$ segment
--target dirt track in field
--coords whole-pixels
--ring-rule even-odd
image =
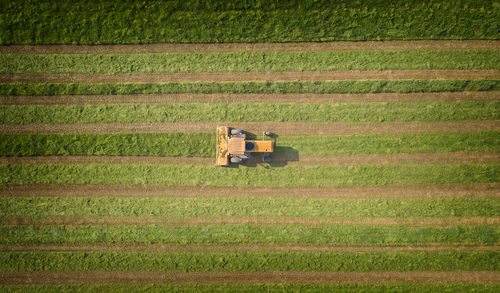
[[[343,155],[322,157],[302,156],[280,153],[273,154],[273,164],[296,166],[325,165],[340,166],[386,164],[473,164],[500,163],[500,154],[492,152],[442,152],[444,153],[384,154],[375,154]],[[196,165],[210,166],[214,165],[214,158],[186,157],[166,157],[144,156],[26,156],[22,157],[0,157],[0,164],[90,164],[94,163],[115,164],[163,164]],[[246,163],[248,166],[258,165],[268,165],[260,162],[260,158],[253,158]]]
[[[348,246],[335,246],[329,245],[321,246],[304,244],[288,243],[235,243],[222,245],[198,244],[180,244],[176,243],[156,244],[144,244],[140,245],[134,244],[78,244],[69,243],[65,244],[46,244],[24,245],[0,245],[0,251],[43,251],[47,252],[52,251],[88,251],[111,252],[279,252],[283,251],[290,252],[342,252],[346,253],[369,252],[414,252],[423,251],[427,252],[442,251],[459,251],[463,252],[482,251],[500,251],[500,246],[483,246],[472,243],[465,243],[465,245],[460,243],[426,243],[422,245],[392,246],[379,247],[373,246],[364,247]]]
[[[232,93],[210,94],[144,94],[122,95],[65,95],[43,96],[0,96],[0,104],[7,105],[27,105],[31,104],[52,105],[59,105],[76,104],[80,105],[89,104],[118,104],[129,103],[152,104],[183,103],[286,103],[372,103],[381,102],[385,103],[396,102],[449,102],[472,101],[495,101],[500,99],[500,91],[466,92],[439,92],[417,93],[379,93],[357,94],[318,94],[302,93],[296,94],[277,93],[269,94],[236,94]]]
[[[177,52],[181,53],[194,52],[253,52],[296,51],[337,51],[380,50],[482,50],[491,49],[496,50],[500,49],[500,41],[496,40],[417,40],[413,41],[356,41],[320,42],[261,43],[231,43],[209,44],[153,44],[109,45],[20,45],[0,46],[0,54],[112,54],[170,53]]]
[[[256,272],[157,272],[135,271],[64,271],[60,272],[40,271],[32,272],[0,272],[0,284],[78,284],[119,283],[139,284],[162,283],[170,283],[185,284],[189,283],[208,284],[268,284],[272,283],[309,284],[392,284],[440,284],[444,283],[463,284],[500,284],[500,273],[496,271],[421,271],[399,272],[392,271],[382,272],[316,272],[278,271]]]
[[[500,79],[500,71],[496,70],[383,70],[379,71],[375,70],[360,71],[356,70],[350,71],[313,71],[291,72],[218,72],[212,73],[204,72],[186,73],[188,72],[172,73],[144,73],[122,74],[113,75],[109,74],[50,74],[46,73],[34,74],[0,74],[0,82],[5,83],[123,83],[127,82],[136,83],[147,82],[151,83],[162,82],[227,82],[250,81],[315,81],[338,80],[383,80],[406,79]]]
[[[458,198],[465,197],[488,198],[500,198],[500,183],[475,183],[473,184],[432,184],[410,185],[367,186],[319,188],[272,188],[260,187],[254,188],[220,187],[201,186],[197,187],[183,186],[149,185],[115,184],[22,184],[0,185],[0,197],[21,197],[42,196],[47,197],[58,196],[81,197],[99,197],[103,196],[124,197],[173,197],[177,198],[192,197],[229,197],[252,196],[270,197],[275,196],[297,198],[385,198],[389,199],[412,198]]]
[[[400,226],[416,228],[434,227],[445,228],[456,226],[470,226],[489,225],[500,226],[500,217],[413,217],[409,218],[395,217],[352,218],[338,217],[274,217],[264,216],[260,217],[238,216],[210,217],[180,218],[158,217],[111,217],[81,216],[45,216],[36,219],[32,219],[21,217],[4,217],[0,218],[0,225],[13,226],[29,226],[62,225],[69,226],[92,225],[119,226],[126,225],[160,225],[168,227],[172,227],[202,225],[257,225],[261,226],[274,225],[300,225],[311,227],[330,225],[361,226]]]
[[[40,124],[14,125],[0,124],[0,133],[89,133],[147,133],[170,132],[213,132],[220,125],[228,125],[235,128],[244,129],[251,133],[260,133],[265,130],[280,135],[345,135],[368,134],[392,134],[442,132],[462,133],[491,130],[500,131],[500,120],[467,121],[419,122],[402,122],[370,123],[358,122],[354,123],[342,122],[189,122],[145,123],[114,123],[92,124]]]

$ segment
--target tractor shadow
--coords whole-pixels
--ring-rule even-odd
[[[282,167],[286,166],[290,162],[295,162],[299,161],[299,152],[295,149],[291,147],[287,146],[283,146],[279,145],[279,135],[274,134],[272,138],[275,143],[275,147],[274,151],[271,155],[271,162],[262,162],[262,153],[253,153],[251,158],[240,164],[231,164],[230,167],[237,168],[241,165],[248,167],[259,167],[257,166],[266,167]],[[262,136],[258,136],[252,133],[246,132],[247,136],[247,139],[262,139]]]

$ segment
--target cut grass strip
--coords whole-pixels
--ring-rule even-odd
[[[97,83],[93,84],[83,83],[0,83],[0,95],[61,95],[104,94],[108,95],[127,94],[179,93],[372,93],[395,92],[403,93],[420,92],[487,91],[500,91],[500,80],[494,80],[413,80],[352,80],[330,81],[303,81],[281,82],[178,82],[156,83]]]
[[[198,292],[197,288],[207,286],[202,284],[210,284],[212,290],[218,290],[215,284],[224,286],[220,290],[225,292],[234,286],[238,293],[242,289],[246,292],[254,292],[248,286],[257,285],[266,292],[302,292],[303,291],[289,291],[299,284],[296,288],[311,289],[318,285],[321,292],[332,292],[328,289],[334,286],[351,286],[345,288],[357,288],[358,284],[363,284],[370,287],[358,287],[364,289],[363,292],[372,292],[365,290],[374,286],[380,288],[394,288],[401,284],[405,288],[421,288],[417,284],[423,284],[428,287],[438,283],[441,288],[475,288],[479,285],[488,288],[499,283],[498,273],[494,271],[422,271],[400,272],[393,271],[363,272],[309,272],[287,271],[253,272],[158,272],[136,271],[72,271],[62,272],[40,271],[30,272],[0,272],[0,284],[22,284],[26,285],[41,284],[49,285],[60,284],[109,284],[125,286],[133,284],[148,284],[147,291],[157,292],[159,284],[168,284],[168,286],[174,286],[175,292],[186,292],[179,288],[185,284],[189,284],[187,289],[195,289],[187,292]],[[269,284],[279,287],[268,291]],[[382,284],[383,287],[373,284]]]
[[[500,119],[500,101],[485,102],[477,101],[468,102],[394,103],[341,103],[337,104],[287,103],[280,103],[276,104],[266,103],[203,104],[199,103],[147,104],[70,105],[56,105],[52,106],[40,105],[20,105],[0,106],[0,124],[50,124],[131,123],[148,122],[152,123],[173,122],[229,121],[242,122],[262,122],[266,121],[295,122],[404,122],[419,121],[423,122],[477,120],[495,120]]]
[[[92,104],[122,104],[126,103],[139,104],[195,103],[236,103],[240,102],[249,103],[282,103],[286,102],[303,103],[369,103],[380,102],[384,103],[397,102],[448,102],[471,101],[496,101],[500,95],[500,91],[484,91],[482,92],[438,92],[416,93],[382,93],[360,94],[283,94],[279,93],[273,94],[236,94],[232,93],[220,94],[147,94],[125,95],[78,95],[44,96],[0,96],[0,104],[5,105],[28,105],[32,104],[51,105],[70,105],[75,104],[79,105]]]
[[[0,271],[158,271],[194,272],[199,271],[255,272],[274,271],[336,271],[340,272],[399,271],[436,271],[471,270],[494,271],[499,269],[500,252],[420,252],[350,253],[284,252],[247,252],[219,253],[184,253],[180,252],[164,253],[119,252],[115,253],[101,252],[0,252]]]
[[[249,187],[261,186],[276,187],[312,187],[404,184],[434,184],[457,183],[491,183],[499,181],[500,164],[476,165],[412,165],[408,164],[392,165],[340,166],[288,166],[280,168],[249,167],[231,168],[225,168],[201,166],[127,164],[58,165],[54,164],[44,164],[42,165],[0,165],[0,184],[65,183],[153,184],[200,186],[226,186]]]
[[[249,244],[268,243],[279,243],[344,246],[392,246],[433,244],[440,243],[458,245],[480,245],[493,246],[498,245],[500,238],[500,228],[489,226],[458,226],[443,228],[430,227],[420,228],[381,226],[351,226],[331,225],[316,227],[312,227],[297,225],[287,225],[283,226],[275,225],[259,226],[249,225],[208,225],[167,227],[158,225],[88,226],[0,226],[0,244],[8,245],[29,244],[90,244],[105,243],[114,244],[118,243],[129,244],[163,244],[174,243],[182,245],[200,244],[215,245]]]
[[[336,217],[332,218],[326,217],[295,217],[283,216],[279,217],[271,216],[215,216],[188,218],[174,218],[162,216],[118,216],[120,217],[108,216],[30,216],[26,217],[0,217],[0,225],[7,226],[26,226],[63,225],[67,226],[94,225],[119,226],[120,225],[135,225],[139,226],[158,225],[168,227],[173,227],[196,225],[244,225],[248,224],[255,225],[300,225],[311,227],[330,225],[361,226],[397,226],[418,228],[429,227],[444,228],[458,226],[476,226],[487,225],[495,227],[500,227],[500,217],[413,217],[409,218],[397,217],[372,217],[356,218]]]
[[[176,243],[160,243],[152,244],[108,243],[86,244],[65,243],[61,244],[12,244],[10,245],[0,244],[0,251],[18,251],[73,252],[71,251],[80,252],[92,251],[107,252],[155,252],[159,253],[166,252],[271,252],[342,252],[346,253],[369,252],[423,252],[446,251],[471,252],[478,251],[494,251],[498,252],[498,246],[485,246],[474,243],[468,243],[465,245],[445,243],[426,243],[422,245],[386,246],[347,246],[323,245],[315,245],[300,243],[243,243],[221,244],[191,244],[187,245]]]
[[[19,55],[19,54],[0,55],[0,74],[21,73],[25,74],[38,73],[56,73],[107,74],[180,72],[258,72],[281,71],[323,71],[346,70],[410,70],[457,69],[463,70],[476,69],[500,69],[500,55],[498,50],[462,50],[458,51],[444,50],[410,50],[406,51],[353,51],[319,52],[312,51],[296,52],[241,52],[219,53],[178,53],[156,54],[98,54],[94,55],[66,54]]]
[[[280,135],[343,135],[376,134],[388,134],[392,135],[442,132],[453,133],[467,133],[489,131],[500,131],[500,120],[468,120],[462,121],[420,122],[416,121],[410,122],[376,123],[356,122],[270,122],[182,122],[148,123],[112,123],[90,124],[40,124],[14,125],[0,124],[0,133],[7,134],[97,134],[122,133],[159,133],[182,132],[213,132],[219,125],[226,125],[252,133],[259,134],[264,130]]]
[[[242,197],[181,198],[148,198],[84,197],[24,197],[20,198],[6,197],[0,198],[0,214],[4,217],[79,216],[132,217],[138,216],[147,217],[166,217],[176,219],[201,217],[205,218],[230,217],[277,217],[334,218],[339,217],[352,219],[369,217],[461,217],[500,216],[500,201],[495,198],[459,198],[437,199],[338,199],[259,197]]]
[[[67,292],[113,292],[196,292],[281,292],[338,292],[347,293],[370,292],[376,293],[391,292],[395,293],[416,292],[428,293],[433,292],[472,292],[497,293],[500,289],[500,285],[496,284],[339,284],[335,285],[319,284],[207,284],[157,284],[72,284],[20,285],[6,285],[0,286],[0,290],[9,293],[16,293],[37,292],[44,293]],[[31,280],[38,280],[32,273],[29,278]],[[39,283],[43,283],[46,278],[42,277]],[[68,280],[67,276],[60,281]],[[33,281],[30,284],[39,282]]]
[[[171,132],[173,133],[101,134],[0,134],[0,156],[48,156],[65,155],[134,156],[150,156],[173,157],[187,156],[200,157],[215,157],[215,133],[191,133]],[[500,131],[482,131],[467,133],[433,133],[386,135],[367,134],[334,136],[321,135],[281,136],[277,139],[275,155],[285,157],[294,155],[300,160],[302,156],[315,156],[319,157],[338,155],[415,153],[468,152],[500,152]]]
[[[361,42],[351,41],[317,42],[255,43],[175,43],[135,44],[120,44],[108,45],[104,44],[96,45],[16,45],[0,46],[0,54],[143,54],[166,53],[213,53],[236,52],[292,52],[315,51],[319,52],[352,51],[389,51],[412,50],[495,50],[500,49],[500,40],[408,40],[404,41],[390,40],[384,41],[365,41]]]
[[[84,44],[183,43],[330,41],[334,40],[449,39],[498,39],[496,3],[485,0],[466,0],[458,4],[449,2],[424,3],[420,1],[387,1],[373,0],[365,2],[339,1],[300,1],[300,5],[294,1],[277,2],[271,1],[241,2],[230,2],[219,0],[201,3],[193,0],[178,2],[151,1],[147,3],[131,1],[109,1],[97,6],[88,6],[86,1],[80,0],[69,3],[64,1],[41,2],[17,1],[6,3],[0,17],[5,20],[0,27],[0,44]]]
[[[45,73],[23,74],[0,74],[0,82],[5,83],[55,83],[59,84],[66,83],[89,84],[142,83],[196,82],[262,82],[327,81],[376,80],[431,80],[435,79],[444,80],[497,80],[500,76],[500,70],[368,70],[364,71],[354,70],[347,71],[306,71],[264,72],[188,72],[166,73],[140,73],[118,74],[55,74]]]
[[[431,184],[407,185],[341,187],[337,188],[277,188],[255,187],[243,188],[231,187],[195,186],[143,185],[121,184],[20,184],[0,185],[0,197],[101,197],[106,196],[144,198],[156,197],[191,198],[196,197],[200,198],[209,197],[237,197],[241,196],[299,198],[326,198],[393,199],[416,198],[500,198],[500,183],[475,183],[473,184],[441,184],[437,185]]]

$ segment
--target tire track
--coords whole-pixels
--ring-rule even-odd
[[[475,183],[473,184],[433,184],[411,185],[365,186],[329,188],[270,188],[262,187],[254,188],[220,187],[201,186],[197,187],[183,186],[150,185],[114,184],[22,184],[0,185],[0,197],[50,197],[57,196],[80,197],[100,197],[104,196],[123,197],[173,197],[177,198],[194,197],[234,197],[247,196],[305,198],[369,198],[392,199],[415,198],[457,198],[466,197],[489,198],[500,198],[500,183]]]
[[[477,120],[473,121],[414,122],[367,123],[361,122],[352,123],[342,122],[225,122],[177,122],[155,123],[114,123],[92,124],[39,124],[17,125],[0,124],[0,133],[72,133],[146,133],[169,132],[214,132],[218,125],[228,125],[235,128],[240,128],[252,133],[260,133],[264,130],[273,132],[279,135],[346,135],[369,134],[393,134],[441,132],[462,133],[491,130],[500,132],[500,120]]]
[[[289,217],[283,216],[279,217],[265,216],[258,217],[240,216],[199,217],[189,218],[149,217],[140,216],[136,217],[84,216],[43,216],[34,218],[16,217],[0,217],[0,225],[7,226],[44,226],[51,225],[78,226],[85,225],[116,226],[131,225],[138,226],[159,225],[167,227],[225,225],[248,225],[271,226],[296,225],[311,227],[330,225],[355,226],[382,226],[399,227],[424,228],[430,227],[447,228],[457,226],[473,226],[488,225],[500,227],[500,217],[412,217],[408,218],[398,217],[372,217],[356,218],[334,217]]]
[[[500,273],[496,271],[418,271],[400,272],[394,271],[372,272],[344,272],[278,271],[256,272],[157,272],[135,271],[62,271],[56,272],[46,271],[16,272],[0,272],[0,284],[4,285],[11,284],[109,284],[117,283],[136,284],[166,283],[185,284],[195,283],[200,284],[299,284],[441,284],[445,283],[462,284],[500,284]]]
[[[495,101],[500,99],[500,91],[494,91],[472,92],[465,91],[463,92],[439,92],[417,93],[379,93],[357,94],[320,94],[300,93],[244,94],[227,93],[205,94],[189,93],[191,94],[142,94],[120,95],[64,95],[42,96],[0,96],[0,104],[7,105],[28,105],[32,104],[49,105],[67,105],[76,104],[80,105],[91,104],[120,104],[127,103],[150,104],[183,103],[283,103],[287,102],[302,103],[372,103],[381,102],[385,103],[398,102],[449,102],[472,101]]]
[[[304,157],[293,154],[279,153],[275,153],[272,158],[273,162],[280,165],[301,166],[315,166],[324,165],[341,166],[364,165],[397,164],[470,164],[479,163],[483,164],[500,162],[500,157],[499,153],[491,152],[444,152],[442,153],[412,153],[390,154],[368,154],[344,155],[320,157],[306,156]],[[43,164],[92,164],[96,163],[107,164],[166,164],[189,165],[198,165],[209,166],[214,165],[214,158],[188,157],[167,157],[145,156],[68,156],[34,156],[12,157],[0,157],[0,164],[30,164],[34,165]],[[244,164],[249,166],[258,165],[268,165],[261,162],[259,158],[254,157]]]
[[[417,252],[422,251],[426,252],[445,251],[473,252],[476,251],[492,251],[496,252],[500,251],[500,247],[496,246],[471,246],[475,243],[467,243],[464,245],[458,243],[454,245],[449,243],[427,243],[417,246],[383,246],[379,247],[373,246],[366,247],[346,246],[320,246],[304,244],[288,243],[238,243],[223,245],[214,245],[192,244],[186,245],[175,243],[149,244],[138,245],[134,244],[119,244],[115,243],[97,244],[79,244],[70,243],[66,244],[5,245],[0,245],[0,251],[20,251],[71,252],[93,251],[104,252],[180,252],[283,252],[342,252],[346,253],[369,252]]]
[[[301,42],[279,43],[230,43],[208,44],[150,44],[106,45],[14,45],[0,46],[0,54],[134,54],[157,53],[184,53],[191,52],[195,53],[218,52],[273,52],[324,51],[351,51],[374,50],[475,50],[500,49],[500,42],[497,40],[415,40],[411,41],[348,41],[326,42]]]
[[[109,74],[48,74],[44,73],[36,74],[0,74],[0,83],[125,83],[142,83],[146,82],[150,83],[169,82],[229,82],[252,81],[316,81],[339,80],[383,80],[406,79],[500,79],[500,70],[380,70],[373,70],[361,71],[353,70],[351,71],[313,71],[291,72],[217,72],[213,73],[205,72],[155,73],[144,73],[122,74],[113,75]]]

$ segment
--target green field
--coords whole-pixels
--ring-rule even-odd
[[[483,0],[443,1],[329,1],[321,0],[193,1],[20,1],[0,1],[0,252],[0,292],[496,292],[500,291],[500,154],[500,68],[499,2]],[[276,144],[271,163],[260,162],[260,155],[243,165],[224,168],[215,166],[216,125],[248,126],[248,139],[260,139],[262,131],[273,131]]]

